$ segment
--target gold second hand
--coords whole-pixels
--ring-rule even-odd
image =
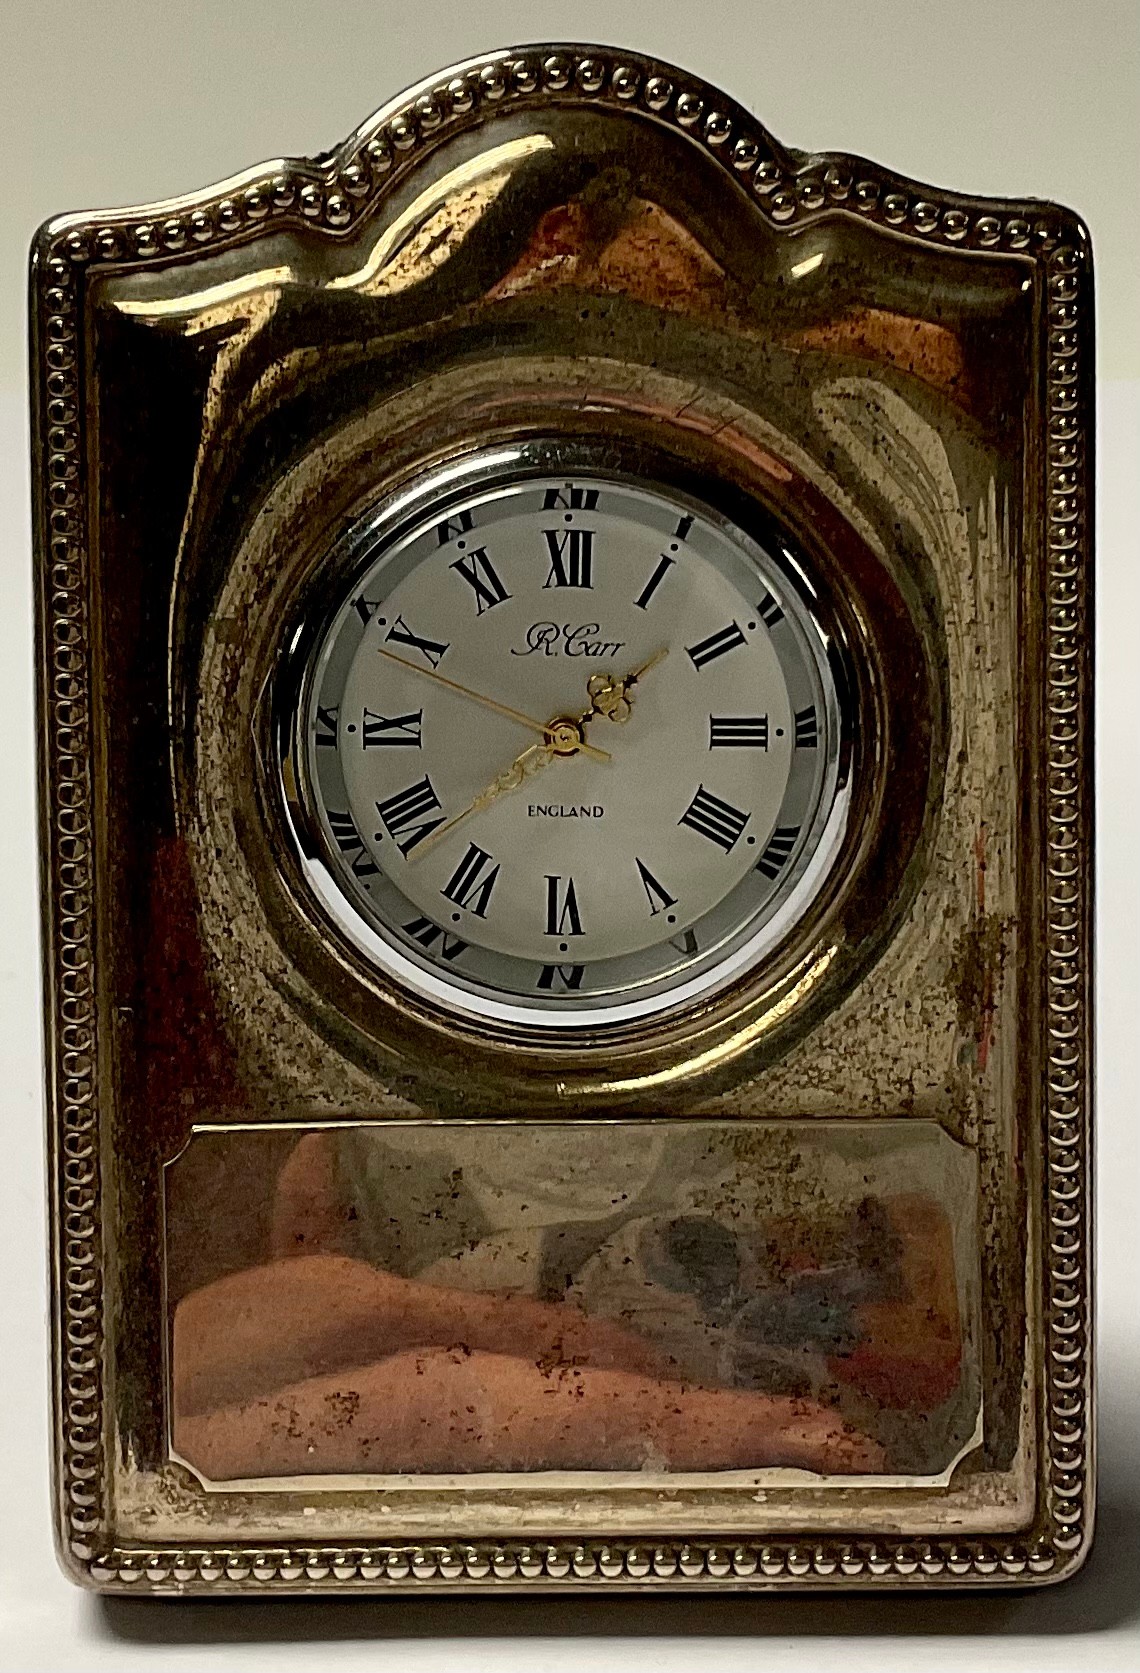
[[[431,670],[418,666],[378,646],[378,653],[407,670],[425,677],[530,729],[537,732],[545,738],[548,732],[548,726],[494,699],[477,692]],[[577,747],[579,751],[607,761],[613,759],[609,753],[582,740]]]

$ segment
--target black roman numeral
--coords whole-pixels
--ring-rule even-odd
[[[453,539],[464,533],[470,532],[473,526],[473,519],[472,512],[468,509],[462,509],[453,517],[446,519],[437,525],[438,546],[442,547],[447,545]]]
[[[752,747],[768,750],[769,738],[768,716],[709,716],[709,748],[729,748]]]
[[[689,807],[678,823],[688,826],[704,837],[720,846],[727,852],[731,851],[743,832],[751,814],[742,811],[707,791],[702,783],[698,789]]]
[[[377,810],[385,827],[405,856],[443,822],[442,807],[428,777],[424,777],[383,802],[376,801]],[[425,817],[439,809],[440,817],[433,819]]]
[[[818,722],[815,708],[812,706],[795,712],[795,748],[816,748],[818,744]]]
[[[550,569],[543,588],[554,586],[592,589],[593,531],[587,529],[543,530],[550,557]]]
[[[380,608],[380,600],[370,600],[360,595],[352,601],[352,606],[357,613],[363,626],[367,628],[372,618]]]
[[[661,911],[676,904],[676,897],[671,896],[668,891],[655,877],[641,859],[635,856],[635,861],[648,902],[651,916],[655,916]]]
[[[704,666],[723,655],[746,643],[745,635],[734,619],[730,624],[696,644],[687,648],[687,653],[697,670],[701,670]]]
[[[646,609],[654,593],[675,561],[672,557],[662,554],[657,565],[648,579],[641,593],[634,602],[637,608]]]
[[[475,595],[478,616],[511,597],[487,555],[485,549],[479,548],[454,561],[450,566],[469,584]]]
[[[555,509],[593,511],[597,508],[599,490],[567,484],[562,488],[547,488],[544,492],[543,509],[547,511]]]
[[[774,879],[788,860],[800,831],[800,826],[794,827],[777,827],[757,864],[755,869],[770,879]]]
[[[398,615],[395,623],[389,630],[386,636],[387,641],[408,645],[420,651],[432,668],[436,668],[449,647],[448,643],[442,643],[423,638],[414,633],[403,619],[402,615]]]
[[[765,592],[757,607],[760,615],[766,626],[770,629],[783,620],[784,612],[774,597],[770,592]]]
[[[335,747],[337,742],[337,730],[339,714],[339,706],[329,708],[318,706],[315,733],[315,742],[318,747]]]
[[[543,967],[537,983],[539,989],[552,990],[559,984],[566,990],[578,990],[581,986],[584,969],[582,965],[554,965]]]
[[[395,717],[384,717],[364,708],[362,722],[362,741],[365,749],[377,746],[399,746],[422,747],[422,710]]]
[[[403,926],[403,931],[429,951],[434,951],[436,942],[442,939],[438,954],[445,960],[452,961],[460,956],[467,948],[468,944],[459,937],[448,933],[441,927],[426,917],[420,917]]]
[[[345,812],[326,810],[331,832],[339,848],[349,861],[353,874],[359,878],[377,874],[378,869],[358,832],[351,816]]]
[[[489,854],[473,843],[469,843],[467,850],[448,882],[441,891],[446,899],[482,918],[486,918],[489,901],[501,868]]]
[[[584,933],[577,901],[574,881],[572,877],[568,879],[564,891],[561,876],[546,875],[547,890],[546,935],[554,936],[580,935]]]

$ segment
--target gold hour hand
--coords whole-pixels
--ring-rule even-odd
[[[661,648],[636,669],[621,679],[615,679],[609,674],[593,674],[587,682],[587,692],[592,705],[582,718],[583,723],[594,716],[603,716],[616,723],[623,723],[630,717],[634,688],[647,672],[668,654],[668,646]]]
[[[668,645],[661,647],[648,658],[644,663],[625,678],[624,684],[629,687],[640,681],[647,672],[662,661],[668,654]]]
[[[549,725],[438,673],[434,670],[413,663],[379,646],[377,650],[381,656],[403,668],[435,682],[450,690],[503,716],[530,730],[548,737]],[[612,759],[607,752],[588,743],[580,736],[574,748],[597,759]]]
[[[550,744],[536,744],[523,751],[508,767],[501,772],[458,814],[437,829],[417,846],[410,858],[416,859],[451,832],[457,825],[471,815],[484,810],[501,796],[517,788],[552,761],[559,752]]]

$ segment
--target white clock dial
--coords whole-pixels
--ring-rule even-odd
[[[369,957],[437,997],[511,1020],[590,1022],[661,1010],[728,978],[782,934],[823,873],[843,815],[837,768],[840,710],[824,644],[786,546],[763,546],[696,501],[653,483],[579,468],[557,475],[502,468],[367,531],[351,585],[317,637],[297,729],[316,847],[312,870],[326,904]]]

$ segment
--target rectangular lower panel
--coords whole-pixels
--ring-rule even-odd
[[[860,1493],[902,1498],[968,1490],[983,1435],[977,1158],[931,1121],[871,1122],[385,1122],[199,1129],[164,1174],[172,1453],[209,1492],[329,1497],[373,1488],[392,1505],[524,1491],[567,1511],[598,1488],[681,1512],[687,1498],[735,1505],[732,1524],[761,1523],[769,1496],[841,1495],[849,1516]]]

